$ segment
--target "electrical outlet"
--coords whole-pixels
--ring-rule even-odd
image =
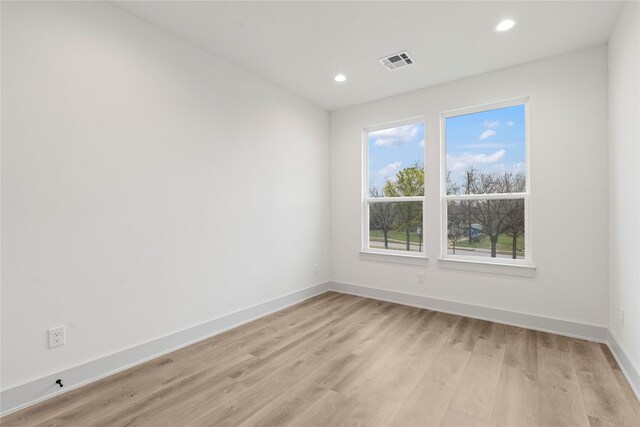
[[[60,326],[55,328],[49,329],[48,333],[49,341],[49,348],[61,346],[65,344],[65,330],[64,326]]]
[[[314,264],[313,269],[313,273],[314,275],[318,275],[319,273],[319,266],[318,264]]]
[[[425,282],[425,273],[423,272],[418,272],[417,275],[417,283],[420,284],[424,284]]]
[[[620,306],[619,313],[619,317],[621,325],[624,326],[624,309],[621,307]]]

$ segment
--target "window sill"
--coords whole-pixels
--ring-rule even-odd
[[[390,263],[419,266],[427,266],[428,258],[423,255],[409,255],[393,253],[382,253],[376,252],[360,251],[360,259],[366,261],[386,262]]]
[[[453,259],[449,258],[438,258],[438,264],[440,268],[450,269],[455,270],[507,275],[522,277],[535,277],[536,271],[536,267],[531,265],[502,263],[475,261]]]

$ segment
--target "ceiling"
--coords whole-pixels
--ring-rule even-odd
[[[420,88],[606,42],[623,4],[616,1],[484,1],[374,2],[362,1],[340,2],[260,2],[118,1],[117,5],[141,18],[193,43],[234,64],[266,79],[330,111]],[[389,72],[377,59],[407,49],[416,61],[414,65]],[[512,30],[500,34],[492,29],[504,17],[516,17],[519,23]],[[337,84],[333,77],[339,73],[347,75],[347,82]]]

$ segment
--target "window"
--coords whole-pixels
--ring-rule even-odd
[[[424,254],[423,221],[424,199],[424,122],[417,120],[411,120],[400,123],[365,130],[364,146],[363,226],[363,250],[369,252],[390,253],[419,255]]]
[[[443,258],[518,264],[531,264],[528,205],[529,201],[529,173],[527,159],[528,142],[527,99],[521,99],[485,107],[462,110],[442,114],[443,155],[442,168],[442,205],[443,209],[442,242]]]

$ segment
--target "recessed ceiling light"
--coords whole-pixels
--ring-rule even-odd
[[[512,19],[504,19],[495,27],[495,31],[499,32],[503,32],[508,30],[514,27],[516,23],[516,20]]]
[[[346,76],[343,75],[343,74],[339,74],[335,76],[334,80],[337,82],[342,82],[346,81]]]

